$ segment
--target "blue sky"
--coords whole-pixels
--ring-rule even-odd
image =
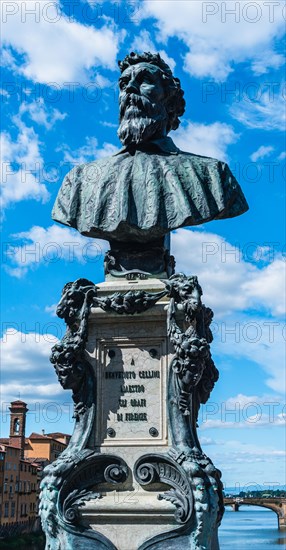
[[[65,283],[83,276],[97,282],[103,281],[103,253],[107,247],[105,241],[91,241],[64,227],[52,222],[50,212],[63,177],[73,165],[114,153],[120,146],[116,133],[118,116],[117,97],[118,61],[130,51],[159,51],[181,80],[187,105],[180,128],[170,135],[182,150],[226,160],[242,186],[250,207],[249,212],[235,219],[211,222],[194,230],[182,229],[172,235],[172,249],[177,261],[177,270],[197,275],[204,290],[204,301],[215,311],[213,355],[220,372],[220,381],[200,416],[200,436],[205,450],[222,470],[225,485],[246,484],[274,485],[285,483],[285,243],[285,75],[283,41],[285,26],[285,2],[216,2],[157,0],[138,2],[94,2],[85,0],[42,2],[29,1],[2,2],[4,68],[2,75],[1,94],[3,130],[1,136],[2,170],[2,385],[3,437],[8,433],[7,403],[20,397],[29,404],[27,432],[42,430],[71,432],[73,424],[70,392],[61,389],[48,358],[51,346],[64,334],[64,325],[55,315],[55,306]]]

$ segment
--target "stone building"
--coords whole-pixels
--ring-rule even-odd
[[[39,484],[38,465],[32,461],[26,459],[24,454],[25,440],[25,432],[27,405],[22,401],[18,400],[11,403],[10,410],[10,429],[9,438],[4,438],[0,439],[0,532],[2,536],[15,534],[21,532],[29,532],[37,527]]]
[[[10,430],[8,438],[0,438],[0,536],[10,536],[39,529],[38,506],[40,481],[43,468],[50,462],[54,461],[66,447],[70,437],[69,435],[60,433],[43,434],[32,433],[27,439],[25,436],[27,408],[27,404],[20,400],[11,402],[10,408]]]
[[[31,459],[38,458],[44,459],[50,462],[56,460],[61,453],[66,448],[70,438],[70,436],[66,434],[58,433],[53,433],[45,434],[44,432],[40,434],[33,432],[29,437],[25,439],[25,457]]]

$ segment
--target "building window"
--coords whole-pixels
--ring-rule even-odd
[[[18,418],[15,418],[13,424],[13,431],[14,435],[18,435],[19,434],[20,426],[20,422]]]
[[[14,518],[15,516],[15,503],[13,500],[11,503],[11,517]]]
[[[7,493],[8,489],[8,484],[6,483],[4,483],[4,493]]]
[[[5,502],[4,507],[4,517],[7,518],[9,517],[9,502]]]
[[[11,482],[15,481],[13,479],[13,474],[11,474],[10,479]]]

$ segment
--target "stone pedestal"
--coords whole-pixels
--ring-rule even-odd
[[[218,550],[217,529],[223,511],[220,474],[200,448],[196,432],[196,422],[199,405],[207,399],[216,378],[216,372],[209,351],[211,311],[200,303],[201,291],[196,278],[188,278],[180,274],[170,281],[151,280],[108,282],[95,286],[84,278],[65,286],[57,314],[66,320],[68,328],[62,342],[53,348],[52,360],[63,388],[72,388],[75,405],[75,430],[68,448],[57,461],[48,467],[42,485],[41,508],[42,523],[47,536],[47,550],[70,550],[76,548],[103,550],[183,550],[187,547],[193,550]]]
[[[179,527],[173,514],[176,510],[174,504],[157,498],[160,493],[159,486],[154,490],[145,490],[136,480],[133,474],[136,461],[143,455],[150,453],[166,453],[170,447],[167,423],[167,385],[168,373],[171,357],[170,346],[167,336],[166,307],[169,300],[164,298],[151,309],[140,314],[119,316],[115,313],[107,313],[98,308],[92,308],[89,319],[89,336],[87,347],[90,362],[93,366],[96,380],[96,410],[94,428],[91,434],[88,446],[96,449],[101,453],[111,453],[121,457],[127,465],[130,475],[127,482],[119,489],[103,495],[101,499],[88,501],[81,509],[81,514],[85,523],[104,535],[120,550],[137,550],[147,539]],[[123,283],[118,287],[118,283],[105,283],[99,286],[98,298],[107,296],[117,290],[124,293],[134,289],[155,292],[164,291],[165,285],[158,280],[136,282],[132,281]]]

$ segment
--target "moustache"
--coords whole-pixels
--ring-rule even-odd
[[[152,114],[156,108],[156,104],[154,104],[149,100],[143,96],[140,96],[134,93],[125,93],[121,94],[119,103],[120,109],[120,118],[124,116],[126,110],[130,109],[134,109],[138,113],[139,111],[142,115],[142,112],[148,115]]]

